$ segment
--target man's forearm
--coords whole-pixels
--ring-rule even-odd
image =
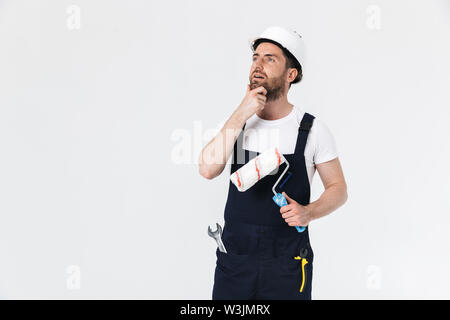
[[[199,170],[201,175],[209,179],[213,178],[220,174],[223,170],[229,157],[232,152],[234,144],[246,120],[244,116],[239,112],[235,111],[225,124],[221,130],[203,149],[199,157]]]
[[[311,209],[311,216],[312,220],[316,220],[329,214],[334,211],[345,203],[348,197],[347,192],[347,186],[343,183],[337,183],[332,185],[325,189],[320,198],[313,202],[312,202],[306,206]]]

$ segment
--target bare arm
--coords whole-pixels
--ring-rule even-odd
[[[199,157],[199,173],[207,179],[212,179],[221,174],[224,169],[225,165],[233,150],[234,144],[241,131],[246,119],[236,111],[227,121],[221,130],[203,149]]]
[[[347,199],[347,188],[340,164],[339,159],[335,157],[335,159],[316,165],[325,188],[325,190],[322,194],[319,199],[305,206],[302,205],[290,197],[284,192],[283,193],[289,203],[279,209],[282,217],[289,226],[307,226],[311,221],[322,217],[332,212],[345,203]]]
[[[212,179],[221,174],[233,150],[234,144],[238,137],[246,120],[260,109],[264,108],[266,99],[265,95],[267,92],[265,88],[261,86],[250,91],[250,86],[247,86],[247,92],[241,104],[233,113],[227,121],[219,133],[204,147],[199,156],[198,162],[199,164],[199,174],[208,179]]]
[[[318,171],[325,189],[319,199],[307,205],[311,210],[311,218],[314,220],[325,216],[334,211],[345,203],[348,197],[346,184],[341,166],[338,158],[317,165],[316,167]]]

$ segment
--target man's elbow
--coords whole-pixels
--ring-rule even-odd
[[[343,188],[343,204],[347,202],[348,198],[347,186],[345,182],[343,184],[342,190]]]
[[[214,179],[217,175],[201,166],[199,168],[199,174],[203,177],[209,180],[210,180]]]
[[[347,202],[348,197],[347,188],[345,181],[343,182],[336,182],[326,187],[326,189],[327,189],[331,187],[334,189],[338,199],[339,203],[340,206]]]
[[[203,153],[203,151],[202,151],[199,156],[198,163],[198,170],[200,175],[205,178],[209,180],[213,179],[215,177],[209,169],[207,165],[203,162],[203,157],[202,159]]]

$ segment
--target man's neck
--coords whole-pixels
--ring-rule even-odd
[[[293,107],[294,106],[287,101],[287,97],[285,97],[266,103],[264,109],[262,110],[257,111],[256,114],[261,118],[265,120],[276,120],[282,118],[286,116],[292,111]]]

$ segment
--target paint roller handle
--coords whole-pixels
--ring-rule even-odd
[[[286,198],[280,193],[278,193],[274,195],[273,198],[272,198],[275,203],[280,207],[284,206],[288,204]],[[295,227],[299,233],[303,232],[306,228],[303,226],[297,226]]]

